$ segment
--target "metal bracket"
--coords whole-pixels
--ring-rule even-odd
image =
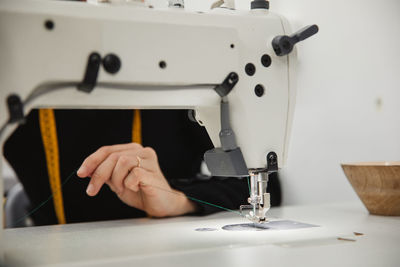
[[[9,123],[20,122],[24,120],[23,103],[18,95],[14,94],[12,94],[7,97],[7,104],[9,115]]]
[[[267,170],[268,174],[273,173],[278,171],[278,158],[276,153],[274,152],[269,152],[266,157],[267,165],[266,172]]]
[[[101,62],[101,57],[99,53],[95,52],[94,52],[89,55],[86,69],[84,77],[82,82],[78,84],[77,89],[84,92],[89,93],[93,90],[96,85],[97,81],[98,73],[100,68]]]
[[[230,125],[229,107],[229,103],[226,97],[237,83],[239,79],[238,75],[234,72],[231,72],[225,79],[222,84],[215,87],[215,91],[221,96],[221,130],[219,134],[221,143],[221,147],[212,149],[205,152],[204,159],[208,168],[213,176],[243,177],[248,175],[248,170],[242,153],[236,142],[235,134]]]
[[[232,72],[228,74],[228,75],[221,84],[215,87],[214,89],[218,94],[220,97],[224,97],[230,93],[230,92],[237,83],[239,81],[239,77],[237,73],[233,72]]]

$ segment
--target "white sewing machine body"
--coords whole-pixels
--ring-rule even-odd
[[[294,81],[296,58],[295,50],[287,56],[276,56],[270,43],[275,36],[292,33],[285,19],[266,10],[257,9],[245,12],[219,8],[206,13],[189,12],[176,8],[158,9],[136,4],[93,4],[59,1],[5,0],[0,3],[0,57],[3,63],[0,68],[0,131],[1,145],[17,124],[4,128],[9,119],[7,100],[10,95],[17,95],[22,101],[25,115],[33,108],[94,109],[195,109],[196,120],[205,127],[215,147],[220,147],[219,133],[221,129],[220,110],[221,98],[214,89],[231,73],[238,74],[238,81],[226,98],[229,102],[231,124],[248,169],[262,169],[266,167],[266,155],[272,151],[276,153],[281,167],[285,163],[295,99]],[[122,63],[119,71],[113,75],[100,66],[94,90],[88,93],[77,90],[84,77],[90,53],[98,53],[102,58],[110,54],[117,55]],[[268,55],[271,60],[270,66],[264,66],[261,59],[263,55]],[[249,63],[253,64],[254,74],[248,74],[246,68]],[[263,90],[260,96],[255,88],[258,84]]]
[[[294,101],[295,91],[290,80],[292,76],[295,55],[276,57],[270,43],[275,36],[285,34],[288,30],[282,18],[263,10],[244,12],[222,9],[206,13],[190,13],[180,9],[157,10],[146,7],[107,4],[95,5],[57,1],[4,1],[0,7],[0,41],[1,47],[0,56],[5,63],[0,69],[1,106],[0,115],[0,126],[8,120],[6,100],[8,95],[17,93],[24,102],[36,88],[51,83],[56,84],[66,82],[77,83],[82,82],[89,54],[96,51],[103,57],[110,52],[118,55],[122,63],[119,73],[109,74],[101,68],[97,80],[98,86],[89,94],[77,90],[72,86],[65,90],[57,90],[39,97],[24,106],[25,114],[33,107],[67,108],[154,109],[196,109],[196,120],[204,125],[215,146],[220,146],[218,135],[220,129],[219,106],[220,98],[213,88],[222,82],[231,71],[239,74],[239,81],[228,96],[231,112],[231,123],[249,169],[265,167],[267,153],[275,150],[282,164],[284,162]],[[273,63],[267,68],[261,64],[261,57],[268,53]],[[256,70],[252,77],[245,73],[246,63],[254,63]],[[264,95],[258,98],[253,89],[260,83],[265,89]],[[129,87],[140,87],[141,85],[154,86],[148,90],[129,90]],[[51,31],[44,26],[48,19],[55,24]],[[102,83],[114,84],[112,89],[101,87]],[[167,64],[163,70],[159,65],[161,60]],[[161,86],[171,86],[170,90]],[[194,89],[191,85],[200,85]],[[176,85],[181,87],[176,91]]]

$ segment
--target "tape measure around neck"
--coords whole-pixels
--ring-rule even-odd
[[[132,129],[132,142],[142,144],[142,140],[141,125],[141,117],[140,110],[134,110],[133,120]]]
[[[51,109],[39,109],[39,121],[41,133],[46,159],[49,182],[53,197],[53,202],[58,223],[59,224],[64,224],[66,223],[61,186],[59,155],[58,141],[54,111]]]

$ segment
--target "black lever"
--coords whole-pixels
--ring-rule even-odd
[[[283,56],[288,54],[292,51],[295,44],[308,38],[317,33],[319,29],[317,25],[313,25],[307,26],[301,29],[295,33],[289,36],[285,35],[276,36],[272,41],[272,46],[277,56]]]
[[[84,92],[89,93],[93,90],[96,85],[98,76],[98,74],[101,64],[101,58],[100,54],[96,52],[93,52],[89,55],[87,65],[84,77],[82,82],[77,85],[77,89]]]

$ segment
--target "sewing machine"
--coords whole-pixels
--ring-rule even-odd
[[[296,59],[294,44],[318,32],[318,28],[314,25],[307,27],[292,35],[287,21],[282,17],[268,11],[268,2],[257,0],[252,2],[252,10],[241,12],[226,8],[216,8],[207,13],[183,11],[180,4],[170,8],[158,9],[140,2],[107,1],[93,4],[56,1],[13,1],[7,0],[0,3],[0,57],[3,63],[0,68],[0,131],[2,143],[32,108],[48,108],[169,109],[188,109],[191,117],[206,129],[216,148],[205,153],[205,161],[212,175],[219,176],[250,177],[251,190],[249,200],[250,207],[242,206],[242,210],[250,208],[247,218],[255,222],[264,222],[269,208],[269,195],[266,190],[269,173],[276,172],[286,159],[295,100],[294,84]]]

